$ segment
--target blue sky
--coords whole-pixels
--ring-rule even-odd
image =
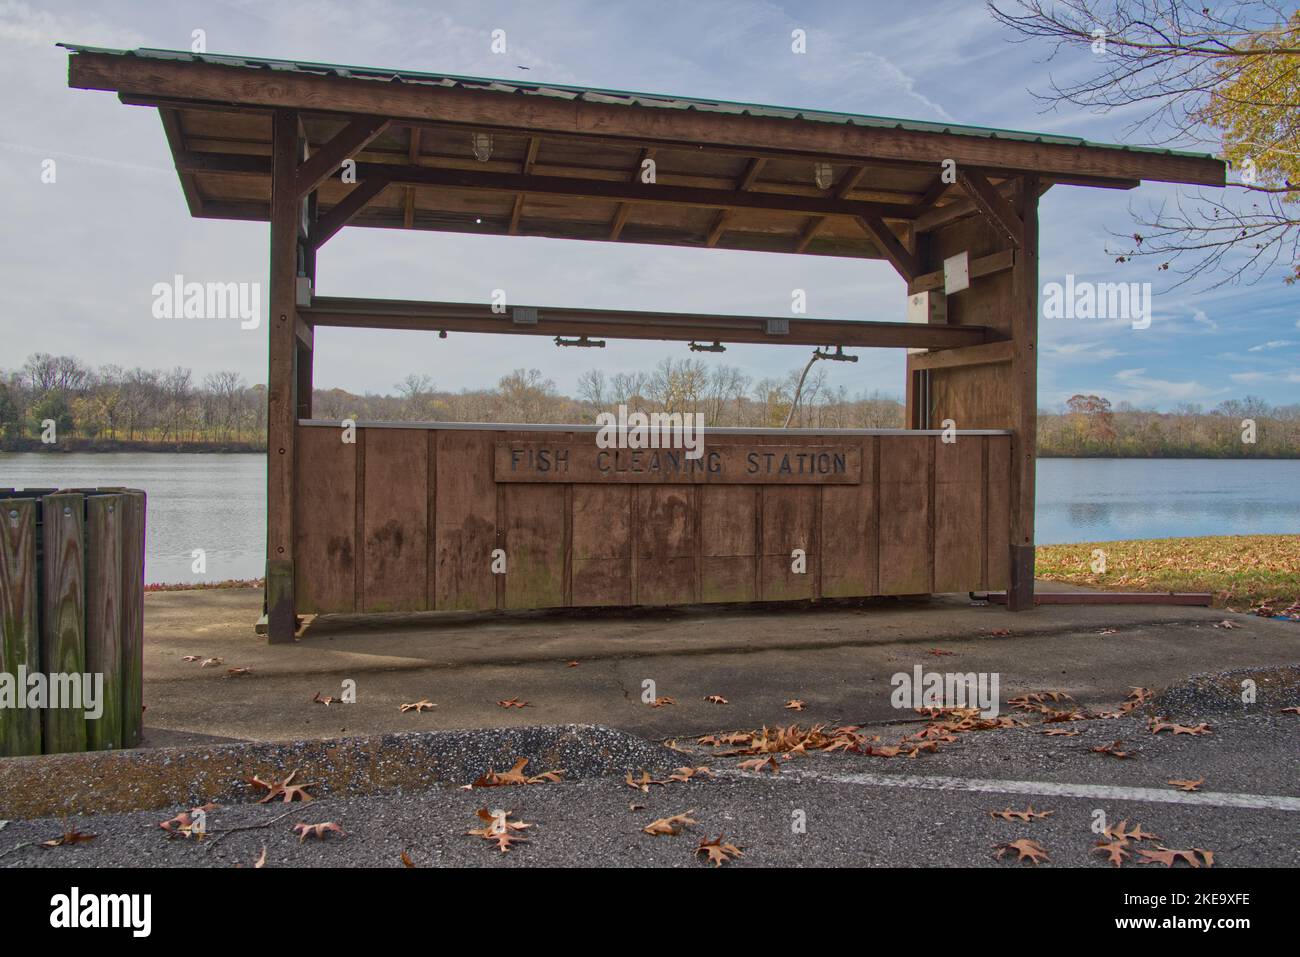
[[[266,330],[241,331],[233,323],[156,320],[150,313],[152,286],[177,274],[227,281],[265,279],[266,226],[189,218],[155,110],[122,106],[112,94],[66,89],[66,55],[54,42],[188,49],[193,29],[205,30],[209,52],[281,57],[649,91],[1071,134],[1099,141],[1125,142],[1128,117],[1069,110],[1045,113],[1026,88],[1044,88],[1050,70],[1060,76],[1089,70],[1086,50],[1043,63],[1044,48],[1012,43],[979,2],[865,3],[676,2],[412,3],[378,0],[277,4],[260,2],[32,4],[0,0],[0,78],[10,92],[0,109],[0,174],[5,185],[0,213],[0,368],[15,368],[32,351],[74,353],[93,363],[240,371],[250,382],[265,380]],[[773,254],[347,229],[321,252],[319,290],[321,294],[483,301],[493,288],[507,288],[511,302],[784,315],[793,288],[807,289],[810,316],[900,321],[905,307],[902,281],[883,263]],[[1104,249],[1111,233],[1132,231],[1131,209],[1172,197],[1174,189],[1152,184],[1130,193],[1057,187],[1043,199],[1041,280],[1153,281],[1154,323],[1141,331],[1122,321],[1042,320],[1039,405],[1053,408],[1077,391],[1162,409],[1253,394],[1275,403],[1300,402],[1300,288],[1283,286],[1281,271],[1252,286],[1176,289],[1147,262],[1118,267]],[[515,367],[538,367],[565,392],[596,362],[608,373],[650,368],[662,358],[689,356],[684,344],[612,343],[604,351],[558,350],[546,339],[324,330],[317,338],[316,383],[359,391],[387,392],[408,373],[427,373],[440,388],[456,390],[490,384]],[[827,364],[831,385],[902,394],[902,353],[874,349],[857,364]],[[704,360],[738,366],[755,378],[786,373],[806,361],[804,348],[741,346]],[[790,53],[790,33],[807,30],[807,54]],[[57,183],[40,183],[41,161],[57,160]],[[492,30],[506,30],[507,54],[491,53]]]

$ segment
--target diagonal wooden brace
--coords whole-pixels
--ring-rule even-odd
[[[988,180],[980,171],[959,167],[957,171],[958,183],[992,225],[1007,237],[1017,249],[1024,245],[1024,224],[1012,205]]]
[[[373,174],[356,184],[350,192],[312,225],[308,242],[313,249],[318,249],[349,222],[354,216],[389,185],[389,177],[382,174]]]
[[[295,177],[295,193],[302,198],[315,189],[348,159],[353,157],[387,129],[390,122],[387,118],[368,116],[359,116],[353,118],[341,131],[298,166]]]
[[[910,283],[917,278],[921,271],[915,256],[908,251],[879,216],[872,214],[864,214],[856,217],[859,223],[879,248],[884,257],[888,260],[906,281]]]

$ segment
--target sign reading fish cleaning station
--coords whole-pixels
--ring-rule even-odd
[[[686,449],[658,448],[601,448],[593,442],[561,442],[529,441],[498,444],[495,449],[495,482],[747,484],[859,484],[861,480],[861,449],[849,446],[751,445],[729,444],[706,447],[698,457],[689,457]]]

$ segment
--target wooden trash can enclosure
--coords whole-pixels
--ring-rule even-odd
[[[140,742],[142,728],[143,594],[146,495],[142,491],[119,488],[65,490],[0,490],[0,671],[0,757],[130,747]]]
[[[472,425],[359,425],[351,443],[338,422],[310,421],[298,425],[296,583],[299,609],[308,613],[507,609],[803,600],[1006,588],[1010,518],[1010,435],[994,430],[965,432],[899,431],[708,430],[700,459],[690,460],[681,449],[604,449],[596,445],[596,428]]]

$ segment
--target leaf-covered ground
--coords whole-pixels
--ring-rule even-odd
[[[1036,548],[1036,576],[1040,579],[1111,590],[1192,591],[1213,593],[1215,606],[1241,611],[1254,610],[1268,604],[1273,614],[1298,613],[1300,600],[1300,535],[1253,535],[1101,542],[1046,546]],[[1095,549],[1105,554],[1105,572],[1094,572]]]

